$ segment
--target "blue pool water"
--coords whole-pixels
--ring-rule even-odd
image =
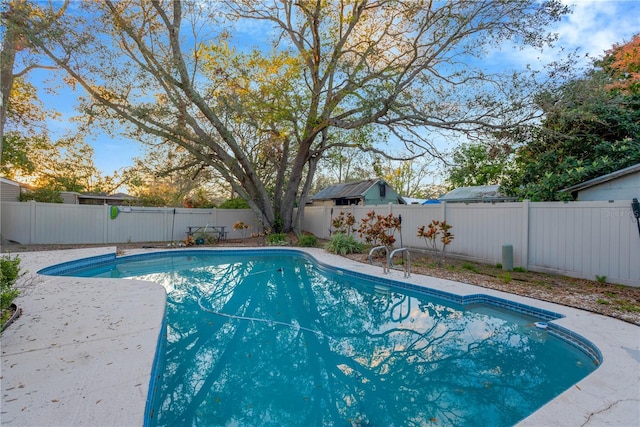
[[[66,275],[89,277],[116,277],[154,280],[167,289],[166,339],[161,348],[153,398],[148,409],[148,426],[204,425],[279,426],[412,426],[416,425],[497,426],[513,425],[595,370],[598,363],[584,351],[560,338],[553,332],[535,327],[535,321],[548,320],[480,302],[468,304],[453,302],[442,295],[396,287],[392,282],[325,268],[299,253],[288,251],[214,252],[200,251],[126,258],[77,270],[67,269]]]

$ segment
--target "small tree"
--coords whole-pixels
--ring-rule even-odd
[[[401,226],[399,218],[395,217],[391,214],[384,216],[375,214],[375,211],[370,211],[365,218],[361,219],[361,224],[357,231],[362,239],[363,237],[366,243],[373,246],[382,245],[386,246],[388,248],[392,248],[396,240],[394,235],[396,230],[401,231]]]
[[[355,218],[353,214],[349,212],[340,212],[338,216],[332,219],[332,225],[335,229],[334,233],[341,233],[345,234],[349,236],[357,229],[354,228],[355,222]]]
[[[440,242],[442,243],[441,258],[438,263],[440,267],[445,260],[445,253],[447,245],[451,243],[455,236],[449,231],[453,226],[444,221],[431,220],[433,221],[426,226],[418,227],[417,237],[424,238],[427,243],[432,249],[437,250],[437,245],[436,240],[439,235],[440,237]]]

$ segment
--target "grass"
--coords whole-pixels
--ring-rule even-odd
[[[462,266],[462,268],[473,272],[476,273],[480,273],[480,270],[477,265],[467,262],[465,262]]]

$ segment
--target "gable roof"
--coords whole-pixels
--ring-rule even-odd
[[[329,200],[360,197],[364,196],[367,191],[382,180],[376,179],[372,179],[368,180],[349,183],[345,183],[329,186],[320,191],[310,198],[312,200]]]
[[[582,190],[619,178],[636,172],[640,172],[640,163],[627,167],[602,176],[598,177],[592,179],[561,190],[563,192],[571,192],[571,193]]]

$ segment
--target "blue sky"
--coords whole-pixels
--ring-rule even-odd
[[[564,3],[574,5],[574,14],[567,16],[554,30],[559,33],[558,47],[565,47],[568,51],[579,49],[580,53],[593,58],[601,57],[613,44],[628,41],[635,34],[640,32],[640,0],[580,0],[568,1]],[[133,164],[133,158],[143,156],[143,147],[138,143],[118,135],[111,136],[101,132],[86,136],[86,141],[95,148],[94,161],[98,169],[106,176],[119,169]],[[39,95],[45,107],[57,110],[62,116],[48,124],[53,140],[73,131],[75,125],[70,119],[78,113],[74,110],[77,105],[76,97],[80,94],[68,88],[62,88],[55,94],[45,89],[47,72],[32,72],[29,78],[39,89]],[[556,59],[559,54],[557,49],[547,49],[541,53],[533,50],[523,50],[506,49],[487,58],[498,68],[503,64],[521,64],[540,62],[544,63]],[[257,31],[263,39],[264,33],[260,28],[246,28],[237,30],[245,34],[237,34],[235,38],[254,38]],[[585,65],[589,62],[585,57]]]

